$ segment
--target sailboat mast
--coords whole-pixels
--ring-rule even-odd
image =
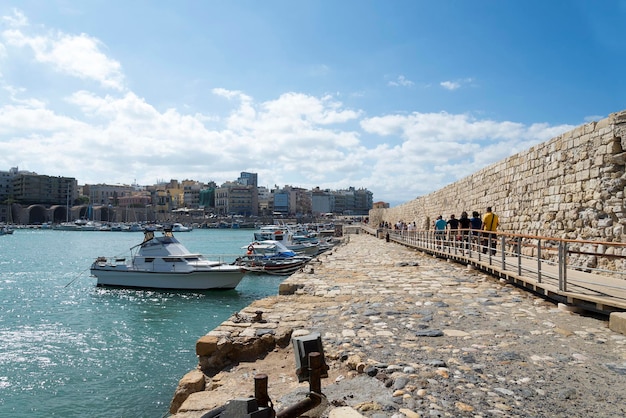
[[[69,222],[69,194],[70,186],[69,181],[67,185],[66,202],[66,222]]]

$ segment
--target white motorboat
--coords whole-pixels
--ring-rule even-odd
[[[286,236],[288,231],[286,227],[284,227],[277,225],[264,225],[266,226],[261,226],[258,230],[254,232],[254,240],[257,241],[266,240],[270,240],[283,241],[284,236]]]
[[[314,256],[319,254],[318,241],[307,236],[305,239],[303,234],[295,235],[291,228],[286,225],[268,225],[260,227],[257,231],[254,232],[254,241],[272,240],[281,242],[284,246],[300,255]]]
[[[184,225],[180,223],[174,223],[172,226],[172,232],[190,232],[194,229],[191,227],[189,227]]]
[[[278,241],[274,240],[264,240],[250,243],[247,247],[244,247],[247,251],[245,255],[237,258],[234,264],[242,266],[251,272],[264,273],[279,275],[289,275],[300,269],[311,260],[311,257],[297,254]]]
[[[188,249],[174,237],[171,229],[164,229],[162,236],[155,237],[155,231],[149,230],[144,231],[144,239],[142,243],[131,248],[131,259],[98,257],[91,267],[91,274],[96,277],[98,286],[110,286],[140,288],[202,290],[213,289],[235,289],[247,272],[243,267],[205,259],[202,255],[190,253]]]

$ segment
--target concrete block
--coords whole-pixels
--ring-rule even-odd
[[[626,335],[626,312],[611,312],[609,320],[609,327],[612,331],[620,333]]]

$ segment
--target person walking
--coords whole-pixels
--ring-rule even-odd
[[[459,220],[455,218],[455,214],[450,214],[450,218],[447,222],[448,228],[449,229],[448,234],[448,238],[450,242],[451,240],[456,248],[456,241],[460,238],[457,234],[459,225]]]
[[[462,247],[464,249],[469,249],[469,230],[471,226],[470,220],[466,211],[463,211],[459,220],[459,224],[461,229]]]
[[[442,244],[444,239],[447,223],[443,218],[442,215],[439,215],[434,223],[435,235],[436,242],[437,241],[439,241],[438,246],[439,249]]]
[[[480,242],[480,238],[482,227],[482,220],[480,214],[476,211],[472,211],[472,218],[470,218],[471,237],[471,241],[474,243],[473,248],[478,249]]]
[[[488,247],[490,242],[491,250],[491,254],[495,255],[496,251],[497,237],[494,233],[499,225],[499,217],[492,211],[492,207],[487,207],[486,212],[482,220],[483,225],[482,226],[483,231],[485,231],[485,239],[486,241],[483,246],[483,253],[487,254]]]

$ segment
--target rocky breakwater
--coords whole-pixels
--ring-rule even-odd
[[[329,377],[322,380],[322,391],[328,400],[312,416],[345,417],[441,417],[445,416],[500,417],[571,417],[576,416],[617,417],[626,416],[626,337],[609,329],[607,319],[574,313],[480,272],[365,235],[350,235],[348,243],[323,256],[306,271],[292,276],[283,283],[279,295],[258,301],[232,317],[198,341],[199,368],[183,377],[171,405],[176,418],[200,417],[209,410],[230,400],[254,395],[254,376],[259,373],[268,374],[270,397],[277,411],[303,399],[308,389],[308,383],[298,383],[290,337],[311,332],[321,333]]]

